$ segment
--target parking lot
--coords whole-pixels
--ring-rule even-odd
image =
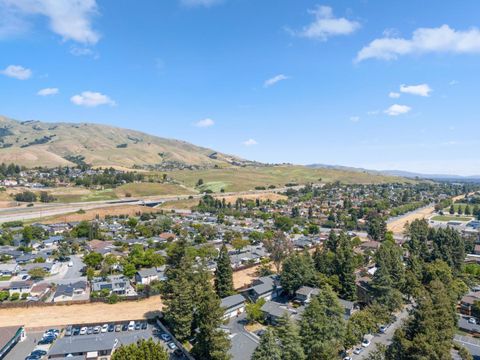
[[[5,360],[23,360],[34,350],[41,349],[49,352],[41,359],[46,359],[50,356],[57,356],[61,354],[67,356],[70,352],[75,353],[75,349],[88,350],[91,345],[94,352],[98,344],[105,344],[105,349],[117,348],[122,345],[126,345],[134,343],[143,339],[147,340],[151,338],[161,343],[170,355],[170,360],[175,360],[186,359],[182,352],[177,346],[178,344],[155,323],[150,323],[143,320],[139,321],[135,321],[133,327],[130,321],[117,323],[99,324],[87,324],[68,326],[64,328],[58,328],[59,333],[58,337],[49,344],[42,344],[42,338],[47,339],[49,335],[46,334],[47,329],[31,332],[27,332],[27,337],[24,342],[17,344],[7,356]]]

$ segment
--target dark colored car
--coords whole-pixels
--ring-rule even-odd
[[[136,322],[135,326],[135,330],[140,330],[141,328],[141,323],[140,322]]]
[[[35,350],[30,354],[30,356],[34,355],[32,356],[39,356],[41,357],[47,354],[47,351],[39,349]]]
[[[181,350],[177,348],[173,353],[177,358],[183,358],[184,356],[183,350],[182,352]]]
[[[141,329],[144,330],[145,330],[149,327],[148,326],[147,322],[143,322],[141,325]]]
[[[80,328],[79,327],[75,327],[72,332],[72,335],[76,336],[79,335],[80,331]]]
[[[122,327],[122,331],[128,331],[128,324],[123,324]]]
[[[115,328],[114,324],[109,324],[108,327],[108,332],[112,332],[116,329]]]
[[[42,357],[38,356],[30,355],[26,357],[25,360],[38,360]]]
[[[53,338],[43,338],[45,339],[41,339],[38,343],[39,345],[43,345],[52,344],[55,339]]]

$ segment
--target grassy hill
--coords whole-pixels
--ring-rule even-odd
[[[309,183],[330,182],[340,181],[346,183],[368,184],[402,182],[409,182],[413,181],[403,178],[366,172],[353,171],[319,168],[310,168],[302,166],[273,166],[269,167],[236,167],[221,169],[213,169],[189,171],[190,170],[174,171],[168,175],[187,187],[194,188],[200,178],[203,180],[203,184],[199,189],[203,191],[210,189],[214,192],[218,192],[223,188],[226,192],[252,190],[259,186],[267,187],[271,185],[278,187],[283,187],[288,183],[305,184]]]
[[[31,121],[21,122],[0,116],[0,162],[8,163],[12,162],[29,167],[71,165],[82,161],[93,166],[112,166],[130,168],[134,166],[175,164],[202,167],[224,167],[236,164],[248,164],[247,161],[182,141],[157,137],[137,131],[118,128],[104,125],[84,123],[48,123],[37,121]]]

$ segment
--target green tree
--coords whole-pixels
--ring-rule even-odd
[[[282,350],[276,338],[275,334],[273,330],[269,328],[262,337],[258,346],[255,350],[252,356],[252,360],[283,360],[282,354]]]
[[[94,252],[92,252],[84,256],[83,261],[87,266],[95,269],[99,268],[103,260],[103,258],[102,254]]]
[[[128,345],[122,345],[117,349],[114,352],[110,360],[140,360],[138,359],[147,360],[166,360],[169,358],[168,354],[162,344],[154,341],[152,339],[144,340],[142,339],[136,343]]]
[[[367,218],[367,232],[370,237],[376,241],[382,241],[384,240],[387,229],[386,223],[384,218],[381,214],[377,213],[370,213]]]
[[[258,321],[261,321],[264,317],[264,315],[261,309],[262,307],[265,303],[266,302],[264,298],[260,298],[254,303],[248,303],[246,306],[247,321],[250,323]]]
[[[37,280],[45,278],[48,274],[47,271],[42,268],[34,268],[30,270],[29,269],[28,273],[33,280]]]
[[[455,209],[453,204],[452,204],[449,209],[449,213],[452,215],[456,214],[455,213]]]
[[[223,245],[220,251],[219,255],[217,259],[217,267],[215,273],[214,283],[216,292],[219,297],[222,298],[232,295],[234,293],[233,278],[233,271],[231,265],[230,259],[226,245]]]
[[[221,307],[221,303],[220,299],[214,291],[209,274],[206,270],[201,269],[197,277],[197,290],[195,295],[196,303],[196,312],[195,316],[196,332],[196,341],[192,349],[192,354],[196,359],[215,360],[229,360],[231,357],[229,353],[230,347],[230,342],[226,333],[219,328],[222,322],[224,311]]]
[[[123,267],[123,275],[124,275],[128,278],[132,278],[135,274],[137,270],[136,271],[136,267],[131,263],[129,262],[124,262]]]
[[[272,237],[265,237],[264,241],[264,245],[267,250],[270,254],[270,258],[272,259],[278,274],[280,271],[281,265],[284,259],[290,254],[293,249],[292,243],[288,240],[283,232],[279,231]]]
[[[293,295],[301,286],[310,285],[310,286],[314,285],[315,275],[315,270],[313,262],[308,252],[303,254],[294,253],[284,260],[280,280],[283,290]]]
[[[289,319],[287,313],[281,318],[279,319],[279,323],[276,329],[276,333],[278,338],[281,345],[282,356],[282,360],[302,360],[306,359],[305,353],[302,347],[302,340],[299,333],[299,329],[296,323]]]
[[[326,284],[321,290],[319,295],[314,297],[303,313],[300,325],[300,334],[302,338],[302,344],[308,359],[321,360],[327,360],[336,358],[342,346],[345,335],[344,310],[340,304],[334,291]]]

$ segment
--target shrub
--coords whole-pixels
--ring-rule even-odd
[[[10,297],[10,301],[17,301],[19,299],[20,295],[19,293],[13,293]]]
[[[21,296],[22,301],[23,300],[27,299],[27,298],[29,295],[29,293],[22,293]]]

